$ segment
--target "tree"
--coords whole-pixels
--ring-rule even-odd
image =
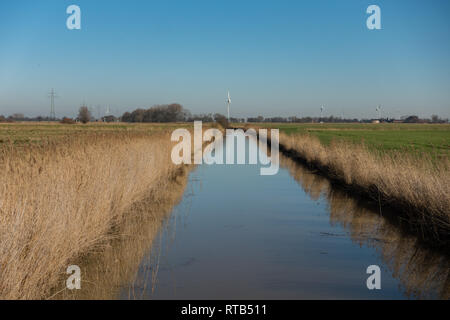
[[[183,121],[187,120],[190,116],[190,112],[184,109],[182,105],[175,103],[167,105],[156,105],[148,109],[136,109],[130,113],[128,112],[124,113],[122,117],[122,121],[127,122],[174,122]]]
[[[432,115],[432,119],[431,117],[433,123],[438,123],[442,122],[440,118],[438,118],[440,117],[436,115]]]
[[[121,120],[121,121],[126,122],[132,122],[133,118],[131,113],[127,112],[126,112],[122,115]]]
[[[215,121],[225,129],[229,127],[229,123],[228,120],[224,115],[220,114],[215,114],[214,117]]]
[[[419,117],[414,115],[408,117],[403,121],[406,123],[418,123],[419,121]]]
[[[87,107],[85,106],[81,106],[79,110],[78,118],[81,122],[85,124],[86,123],[90,121],[91,117],[91,113]]]
[[[145,110],[143,109],[136,109],[131,113],[132,115],[133,122],[143,122],[145,113]]]

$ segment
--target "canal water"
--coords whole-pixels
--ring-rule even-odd
[[[281,165],[278,174],[271,176],[260,176],[260,165],[200,165],[191,172],[182,199],[165,221],[131,281],[119,289],[118,298],[125,299],[386,299],[449,298],[449,258],[443,254],[426,249],[413,237],[402,231],[381,208],[368,208],[364,203],[332,187],[328,180],[281,156]],[[366,269],[372,265],[379,266],[381,271],[381,289],[369,290],[366,283],[369,276]]]

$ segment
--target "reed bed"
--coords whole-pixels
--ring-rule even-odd
[[[355,198],[338,188],[333,188],[329,179],[314,173],[302,165],[289,158],[281,156],[281,166],[287,169],[291,175],[311,198],[315,200],[322,196],[327,201],[330,214],[329,219],[331,225],[338,225],[347,230],[352,241],[360,246],[366,246],[375,248],[378,256],[386,263],[393,277],[400,280],[402,290],[408,298],[421,299],[439,299],[448,300],[450,296],[450,271],[448,267],[450,263],[450,255],[443,250],[436,250],[424,245],[418,238],[408,233],[386,216],[380,216],[378,210],[367,206],[363,199]]]
[[[42,141],[37,145],[28,145],[20,148],[10,144],[2,145],[0,152],[0,299],[40,299],[50,297],[52,287],[56,287],[61,276],[73,261],[93,249],[100,243],[105,243],[116,236],[112,230],[121,223],[128,208],[143,197],[151,189],[172,176],[177,169],[170,159],[171,144],[169,131],[161,131],[148,134],[142,132],[92,133],[82,134],[57,140]]]
[[[448,245],[450,236],[450,164],[447,156],[436,161],[429,154],[408,154],[399,152],[379,153],[371,151],[363,144],[357,145],[335,140],[328,146],[323,145],[316,137],[307,134],[289,135],[280,133],[280,151],[292,158],[305,164],[355,193],[366,196],[379,205],[381,214],[384,206],[395,208],[410,225],[416,231],[426,240],[430,240],[437,244]]]
[[[101,242],[87,254],[73,260],[73,263],[79,266],[83,272],[80,290],[70,290],[65,287],[65,280],[68,276],[63,274],[59,283],[50,299],[78,300],[91,299],[116,299],[122,296],[131,299],[137,299],[152,298],[147,294],[156,288],[159,265],[160,244],[158,241],[174,206],[181,201],[188,182],[188,174],[194,166],[180,166],[170,177],[164,179],[147,191],[143,198],[125,210],[123,222],[114,230],[115,237],[105,242]],[[145,277],[139,277],[139,271],[144,270]]]

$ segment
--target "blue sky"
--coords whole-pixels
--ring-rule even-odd
[[[59,96],[56,100],[56,116],[74,116],[83,100],[92,108],[109,106],[117,114],[140,107],[148,107],[159,103],[179,102],[194,113],[226,113],[226,90],[232,91],[232,116],[319,116],[321,104],[325,105],[325,115],[367,118],[376,116],[375,107],[381,103],[385,115],[398,117],[409,114],[450,116],[450,1],[382,1],[378,0],[316,1],[233,1],[182,1],[30,0],[0,1],[0,114],[24,113],[28,115],[49,115],[50,109],[47,94],[54,87]],[[73,3],[81,7],[82,30],[67,30],[66,25],[66,8]],[[380,6],[382,30],[368,30],[366,26],[366,9],[371,3]]]

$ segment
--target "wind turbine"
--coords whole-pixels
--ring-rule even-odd
[[[376,107],[376,110],[378,114],[378,118],[381,119],[381,105],[380,105]]]
[[[230,108],[231,100],[230,93],[228,90],[227,101],[226,99],[227,104],[227,108],[228,120],[230,120]]]
[[[110,109],[109,105],[107,105],[104,117],[103,118],[103,122],[107,122],[106,117],[110,115]]]
[[[320,109],[321,110],[321,114],[320,119],[321,117],[320,122],[323,117],[322,114],[323,114],[324,106],[322,105]]]

